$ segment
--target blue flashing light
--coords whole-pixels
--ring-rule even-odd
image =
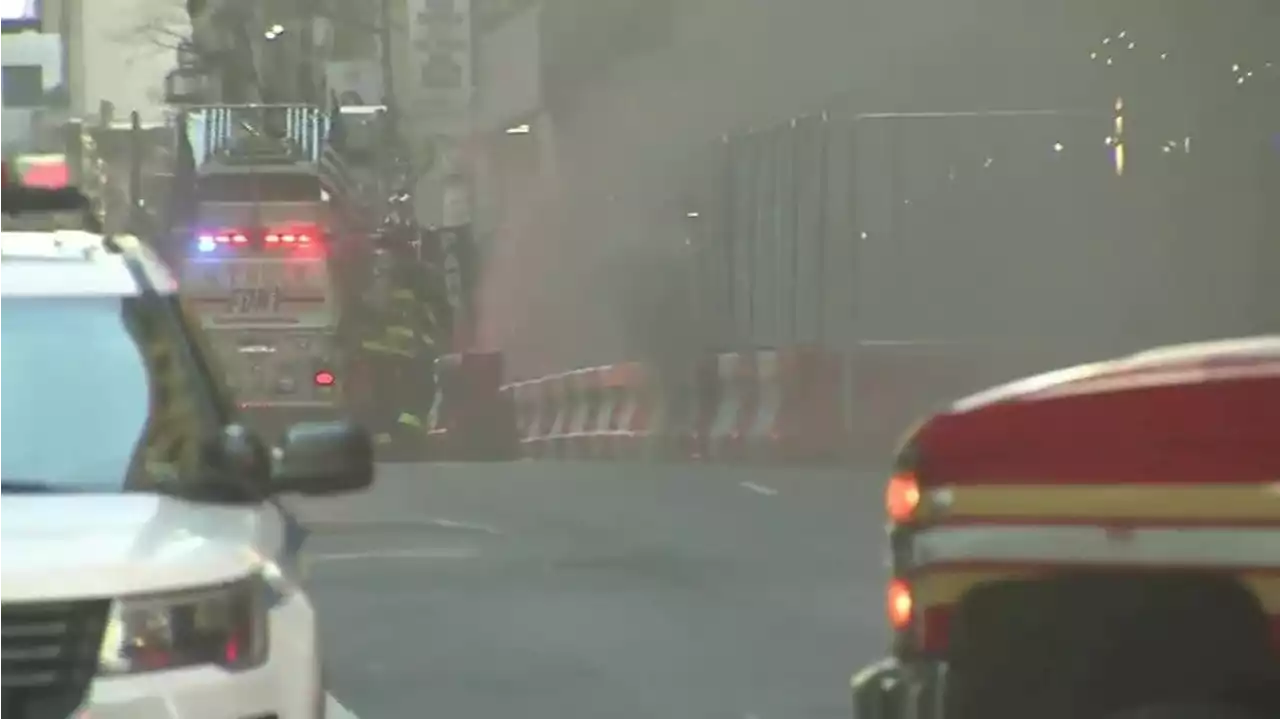
[[[214,237],[205,235],[198,238],[197,248],[202,253],[207,253],[215,251],[217,247],[216,242]]]

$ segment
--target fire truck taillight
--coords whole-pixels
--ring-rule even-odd
[[[897,578],[889,582],[886,593],[887,609],[887,614],[890,625],[894,631],[902,631],[910,627],[914,614],[914,600],[912,596],[910,586],[904,581]]]
[[[332,387],[336,382],[336,378],[333,373],[325,370],[315,372],[313,379],[314,384],[320,387]]]
[[[906,523],[915,519],[921,504],[921,492],[918,481],[914,473],[908,472],[902,472],[893,476],[888,483],[885,496],[886,510],[890,520],[896,523]]]
[[[270,230],[263,238],[266,245],[273,248],[287,249],[306,247],[313,247],[319,243],[319,233],[317,228],[309,227]]]

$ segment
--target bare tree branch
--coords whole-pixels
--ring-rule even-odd
[[[152,18],[141,23],[130,29],[119,34],[116,39],[122,41],[135,41],[140,40],[160,49],[173,50],[184,48],[194,49],[190,41],[190,34],[174,27],[156,18]]]
[[[183,0],[161,0],[150,5],[136,24],[116,35],[113,40],[128,43],[144,42],[156,48],[175,50],[190,44],[191,23]]]

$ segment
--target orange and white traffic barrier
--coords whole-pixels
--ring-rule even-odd
[[[640,362],[628,362],[602,368],[602,401],[598,408],[590,457],[605,459],[644,459],[654,456],[662,422],[663,401],[656,375],[651,368]]]
[[[555,439],[561,435],[566,422],[564,411],[562,374],[518,382],[509,385],[516,400],[516,408],[519,425],[519,440],[522,456],[532,458],[553,458],[555,454]]]
[[[612,420],[612,429],[608,444],[610,457],[622,459],[649,459],[656,455],[665,417],[665,403],[657,375],[651,368],[641,363],[629,363],[621,366],[623,381],[620,395]]]
[[[557,448],[556,456],[567,459],[587,459],[592,455],[592,444],[596,438],[595,430],[601,403],[606,367],[591,367],[572,371],[564,375],[562,380],[565,384],[565,398],[568,421],[555,443]]]
[[[664,439],[662,435],[665,419],[666,397],[656,372],[642,362],[629,362],[581,369],[536,379],[513,383],[507,386],[516,407],[518,431],[523,456],[535,458],[598,459],[648,458],[658,456]]]
[[[817,348],[783,348],[710,355],[685,371],[662,373],[648,363],[634,362],[586,368],[509,385],[517,410],[523,456],[539,458],[645,460],[700,460],[716,462],[811,461],[836,458],[844,453],[847,437],[842,400],[845,363],[840,355]]]
[[[840,354],[814,347],[790,347],[719,355],[717,361],[718,399],[708,435],[707,459],[717,462],[749,461],[754,462],[834,460],[845,453],[846,435],[842,399],[844,362]]]
[[[581,457],[596,459],[613,458],[613,440],[621,429],[622,413],[625,397],[630,384],[634,383],[635,362],[596,367],[595,386],[592,391],[592,415],[588,420]]]
[[[755,353],[755,380],[756,384],[755,399],[750,416],[745,418],[746,425],[742,447],[741,457],[755,461],[765,461],[773,459],[777,449],[777,444],[781,435],[779,421],[788,384],[784,375],[783,353],[777,350],[765,350]]]
[[[742,352],[717,354],[714,380],[720,389],[716,408],[706,435],[706,458],[712,461],[721,462],[745,459],[747,455],[748,436],[754,425],[760,398],[761,385],[758,378],[757,352]]]
[[[534,379],[507,385],[515,401],[517,430],[522,456],[529,457],[542,457],[547,446],[546,437],[549,435],[554,418],[550,404],[546,400],[548,384],[540,380]]]
[[[549,421],[546,432],[541,438],[537,456],[551,458],[562,456],[563,440],[571,421],[571,407],[569,403],[570,395],[568,377],[570,373],[562,373],[539,379],[544,388],[543,400]]]

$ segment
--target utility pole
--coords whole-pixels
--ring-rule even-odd
[[[299,64],[296,73],[296,91],[299,101],[310,104],[320,104],[321,100],[317,94],[314,25],[318,14],[315,0],[298,0],[299,36],[298,60]]]
[[[397,111],[391,107],[395,92],[393,66],[394,68],[392,38],[392,4],[394,0],[381,0],[378,26],[383,102],[394,117]]]
[[[129,165],[128,182],[129,212],[126,219],[128,231],[133,234],[143,234],[142,183],[144,153],[141,117],[139,111],[135,110],[130,113],[130,124],[128,156]]]
[[[84,114],[88,108],[83,107],[83,48],[82,5],[81,0],[64,0],[60,10],[56,32],[61,36],[61,59],[63,71],[63,85],[67,92],[68,103],[67,112],[72,117]]]

